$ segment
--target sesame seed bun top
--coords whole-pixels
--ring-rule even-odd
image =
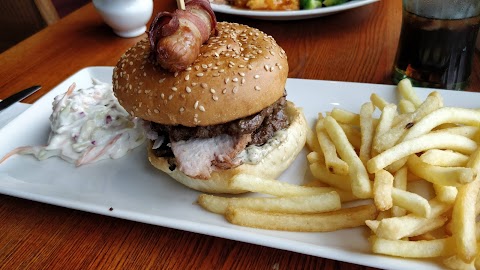
[[[147,39],[140,41],[123,55],[115,67],[113,75],[113,89],[121,105],[131,114],[146,120],[168,125],[204,126],[224,123],[257,113],[277,100],[284,95],[284,89],[288,73],[288,64],[285,52],[275,41],[272,37],[254,28],[234,23],[219,22],[217,26],[217,34],[213,36],[201,47],[199,56],[191,66],[180,72],[172,73],[152,64],[148,59],[150,47]]]

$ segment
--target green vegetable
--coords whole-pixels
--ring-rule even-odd
[[[314,9],[322,6],[322,4],[321,0],[300,0],[300,8],[303,9]]]
[[[332,6],[342,4],[347,2],[349,0],[324,0],[323,3],[324,5],[328,7],[328,6]]]

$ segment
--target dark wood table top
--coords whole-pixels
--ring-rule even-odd
[[[26,200],[0,194],[0,269],[67,269],[76,268],[111,269],[153,268],[170,269],[369,269],[367,267],[204,235],[114,218]],[[287,53],[290,68],[289,77],[296,78],[391,84],[390,77],[400,31],[401,17],[401,0],[389,0],[378,2],[330,16],[299,21],[264,21],[220,14],[217,19],[247,24],[257,28],[273,36]],[[103,22],[91,3],[66,17],[0,55],[0,99],[34,84],[40,84],[44,88],[24,101],[32,103],[62,81],[82,68],[90,66],[112,66],[127,49],[145,36],[129,39],[119,38]],[[480,57],[477,52],[475,56],[472,77],[468,91],[480,91]],[[155,10],[173,10],[176,4],[173,0],[156,0]]]

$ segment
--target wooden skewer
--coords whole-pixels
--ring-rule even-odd
[[[177,5],[179,9],[185,10],[185,1],[183,0],[175,0],[177,1]]]

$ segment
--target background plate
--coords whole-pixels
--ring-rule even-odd
[[[216,12],[224,13],[227,14],[243,16],[257,19],[268,20],[295,20],[312,18],[325,16],[330,15],[347,10],[359,7],[373,3],[379,0],[353,0],[346,3],[335,6],[325,7],[309,10],[283,11],[264,11],[250,10],[235,8],[229,5],[224,5],[211,3],[212,9]]]
[[[78,168],[57,158],[53,158],[40,162],[31,156],[15,156],[0,165],[0,193],[80,210],[131,220],[215,236],[359,264],[388,269],[437,269],[442,265],[432,261],[400,259],[370,254],[367,240],[368,232],[366,228],[349,229],[330,233],[303,233],[272,231],[241,227],[230,224],[221,216],[207,212],[194,203],[199,193],[179,184],[151,166],[147,160],[145,147],[139,147],[123,158],[116,160],[107,160]],[[318,112],[329,111],[336,106],[353,111],[359,111],[361,104],[368,101],[371,93],[375,92],[389,101],[396,101],[395,86],[340,82],[290,79],[287,81],[288,99],[303,107],[308,121],[313,124]],[[80,89],[91,85],[91,76],[107,83],[111,81],[112,67],[89,67],[78,72],[52,90],[0,130],[0,157],[17,146],[46,144],[49,131],[49,118],[53,98],[57,95],[65,92],[70,84],[75,82]],[[480,102],[480,95],[476,93],[447,91],[441,91],[447,105],[459,105],[467,107],[477,107]],[[286,181],[300,183],[309,175],[304,151],[295,162],[279,179]],[[426,89],[417,89],[423,99],[431,91]]]

